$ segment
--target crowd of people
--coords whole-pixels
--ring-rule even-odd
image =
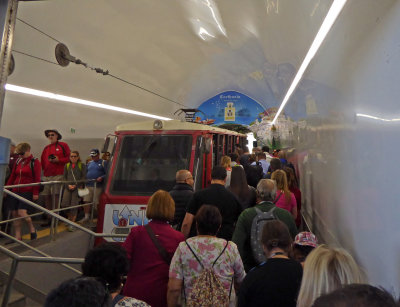
[[[43,132],[50,143],[43,150],[40,159],[32,157],[30,144],[26,143],[15,144],[11,142],[10,151],[10,157],[6,179],[6,185],[16,185],[55,181],[68,181],[68,184],[51,184],[17,187],[9,189],[14,193],[30,201],[37,201],[40,195],[44,197],[44,204],[47,209],[54,209],[61,192],[62,196],[61,207],[66,208],[76,206],[82,202],[89,203],[93,202],[96,207],[100,196],[110,154],[105,152],[100,159],[100,153],[98,149],[92,149],[86,163],[82,162],[78,151],[70,149],[67,143],[61,142],[62,136],[56,129],[48,129]],[[37,239],[37,233],[31,219],[28,215],[29,205],[20,199],[6,194],[2,211],[3,220],[17,217],[23,218],[29,227],[31,240]],[[21,219],[13,221],[14,235],[16,239],[21,240]],[[77,208],[67,209],[67,215],[70,220],[75,222],[77,218]],[[83,223],[89,221],[89,206],[84,206],[84,218],[79,222]],[[49,216],[44,216],[45,221],[41,226],[45,227],[50,225],[51,220]],[[74,232],[74,227],[69,225],[67,229]],[[94,181],[96,181],[96,191],[94,196]],[[86,193],[82,200],[81,196]]]
[[[277,152],[272,157],[266,147],[251,154],[244,149],[223,157],[220,165],[214,167],[211,174],[211,184],[205,189],[193,191],[193,175],[187,170],[179,170],[176,174],[176,184],[170,192],[159,190],[152,195],[147,205],[146,216],[150,221],[147,225],[133,227],[122,246],[115,243],[106,243],[96,247],[88,253],[82,266],[83,275],[63,283],[48,295],[45,307],[80,306],[240,306],[296,306],[300,307],[345,306],[375,306],[386,307],[399,306],[394,297],[385,290],[366,284],[366,277],[353,258],[346,250],[318,243],[317,237],[311,232],[297,232],[301,226],[300,211],[301,196],[295,170],[283,152]]]

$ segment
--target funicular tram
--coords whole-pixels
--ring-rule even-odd
[[[128,234],[132,227],[146,224],[147,220],[145,215],[146,205],[150,197],[155,191],[162,189],[167,191],[171,190],[175,183],[175,173],[181,169],[187,169],[192,172],[194,180],[194,189],[198,190],[210,184],[212,167],[217,164],[221,156],[233,151],[236,143],[243,146],[247,143],[246,136],[233,131],[205,125],[175,120],[165,121],[157,120],[148,122],[123,124],[117,127],[114,135],[107,137],[105,147],[109,148],[112,138],[114,142],[111,146],[112,157],[104,187],[104,192],[100,198],[98,215],[97,232],[121,234]],[[121,241],[123,238],[108,238],[109,241]]]

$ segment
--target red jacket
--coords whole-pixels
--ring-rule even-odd
[[[44,175],[46,177],[50,176],[63,175],[64,171],[64,165],[69,162],[70,149],[67,143],[57,141],[56,143],[47,145],[44,149],[41,156],[41,161],[43,169]],[[55,163],[51,162],[47,159],[52,154],[58,157],[59,161]]]
[[[129,235],[123,245],[127,251],[128,258],[130,261],[130,269],[128,273],[127,280],[123,292],[124,295],[137,298],[144,301],[154,307],[163,307],[167,306],[167,286],[168,282],[169,266],[162,258],[147,232],[143,226],[132,227]],[[184,241],[184,237],[182,233],[175,230],[167,223],[155,220],[152,220],[149,224],[160,243],[164,248],[171,259],[180,242]]]
[[[18,159],[14,166],[12,170],[9,178],[6,185],[11,185],[26,184],[40,182],[41,176],[41,162],[37,159],[34,160],[34,166],[32,172],[31,164],[31,160],[35,158],[31,155],[27,158],[22,158]],[[34,196],[39,194],[39,186],[32,187],[21,187],[12,189],[13,192],[32,192]]]

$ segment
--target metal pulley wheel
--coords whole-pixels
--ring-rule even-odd
[[[56,45],[55,52],[55,56],[57,61],[59,65],[64,67],[69,65],[70,61],[69,59],[70,57],[70,53],[66,45],[61,43],[59,43]]]

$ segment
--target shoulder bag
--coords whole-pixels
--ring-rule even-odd
[[[156,247],[160,255],[165,262],[169,265],[170,265],[172,259],[168,254],[164,247],[161,245],[159,241],[156,237],[151,227],[147,224],[144,226],[152,241]]]
[[[89,194],[89,189],[86,187],[82,188],[78,188],[78,195],[79,197],[83,197]],[[76,184],[77,186],[77,181],[74,175],[73,168],[71,167],[70,169],[73,177]]]

